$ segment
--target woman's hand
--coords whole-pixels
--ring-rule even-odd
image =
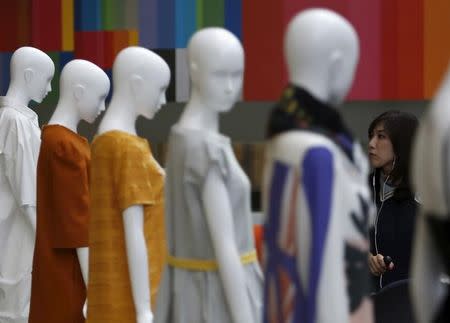
[[[384,261],[384,256],[380,254],[375,255],[375,256],[370,253],[369,252],[368,262],[371,273],[376,276],[380,276],[380,275],[385,273],[387,269],[388,270],[392,270],[394,268],[394,264],[391,262],[387,268],[386,265]]]

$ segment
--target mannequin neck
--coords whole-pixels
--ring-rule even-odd
[[[189,101],[179,121],[179,125],[184,127],[204,130],[218,133],[219,129],[219,122],[218,113],[204,103],[201,97],[197,91],[193,90]]]
[[[326,83],[318,77],[307,77],[297,76],[295,77],[291,77],[290,83],[296,86],[304,89],[310,93],[314,97],[321,102],[330,106],[335,106],[334,102],[330,102],[330,94],[327,86],[323,83]]]
[[[64,100],[60,100],[58,103],[54,113],[51,118],[48,124],[58,124],[63,126],[71,130],[76,133],[77,133],[78,122],[79,123],[81,119],[77,110],[73,103],[69,102],[64,102]]]
[[[11,83],[5,96],[11,99],[16,103],[20,104],[24,106],[28,106],[28,105],[31,100],[31,98],[27,95],[25,90],[20,86],[14,83]]]
[[[135,135],[137,135],[135,123],[138,116],[135,111],[130,99],[120,95],[114,95],[108,108],[106,111],[105,115],[100,124],[98,132],[100,134],[109,131],[114,130],[118,130],[126,132]]]

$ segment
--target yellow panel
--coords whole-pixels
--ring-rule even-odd
[[[62,47],[63,51],[74,51],[74,0],[61,0],[62,20]]]
[[[139,35],[137,30],[128,30],[129,36],[129,46],[137,46],[139,42]]]

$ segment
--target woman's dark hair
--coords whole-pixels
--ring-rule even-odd
[[[403,188],[411,191],[410,182],[410,163],[412,144],[414,135],[419,123],[417,117],[411,113],[392,110],[383,113],[373,120],[370,125],[368,131],[369,141],[372,136],[375,128],[379,125],[383,125],[384,129],[392,144],[395,157],[395,164],[393,169],[390,174],[393,183],[396,183],[398,188]]]

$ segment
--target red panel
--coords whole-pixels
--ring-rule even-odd
[[[8,14],[3,14],[0,20],[0,51],[14,51],[18,46],[18,42],[17,27],[19,24],[19,19],[18,15],[19,11],[19,3],[15,1],[0,1],[0,12]]]
[[[108,69],[112,67],[114,60],[115,56],[114,55],[114,31],[105,31],[104,34],[104,59],[105,69]]]
[[[105,55],[105,32],[101,31],[88,31],[84,32],[75,32],[75,57],[88,60],[96,64],[102,68],[106,68]]]
[[[105,69],[111,69],[116,55],[124,48],[128,47],[129,41],[129,34],[128,30],[121,30],[117,31],[105,31]]]
[[[398,22],[397,33],[398,46],[397,57],[398,67],[397,65],[398,81],[398,99],[419,99],[423,98],[423,77],[424,79],[423,66],[424,43],[423,34],[423,0],[397,0],[397,18]]]
[[[382,98],[387,100],[392,99],[398,99],[398,74],[397,70],[398,62],[398,49],[397,42],[398,44],[397,21],[398,17],[397,2],[398,0],[381,1],[382,19],[381,36],[383,40],[382,49],[382,62],[381,66],[382,70],[381,76],[382,90]]]
[[[351,22],[357,31],[360,42],[360,59],[352,89],[348,99],[361,100],[376,100],[381,99],[382,94],[381,81],[382,62],[381,61],[382,45],[381,32],[381,0],[360,0],[349,2],[348,9],[348,17]]]
[[[31,0],[31,42],[32,46],[36,47],[44,51],[62,51],[62,32],[61,1],[49,0]]]
[[[246,60],[246,66],[244,88],[244,98],[247,100],[274,100],[279,97],[285,84],[282,74],[283,67],[282,40],[282,1],[262,0],[246,0],[242,1],[243,11],[243,42],[245,50]]]
[[[18,46],[25,46],[30,44],[31,32],[31,9],[29,0],[16,0],[15,2],[18,7],[18,14],[17,37]]]

